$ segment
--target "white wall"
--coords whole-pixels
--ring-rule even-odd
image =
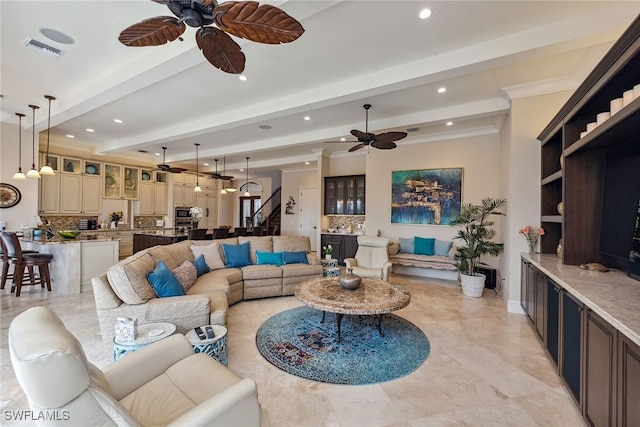
[[[282,171],[282,188],[281,199],[282,203],[281,210],[281,235],[298,235],[299,231],[299,216],[298,212],[300,200],[300,189],[303,187],[309,187],[318,188],[318,196],[321,200],[323,197],[320,190],[321,186],[318,180],[318,174],[316,169],[311,169],[308,171]],[[296,204],[293,215],[289,215],[285,214],[286,204],[290,196],[294,198]]]
[[[18,167],[19,136],[18,123],[14,124],[2,122],[0,126],[0,182],[11,184],[21,191],[22,198],[19,204],[11,208],[0,209],[0,220],[6,221],[6,231],[18,231],[23,223],[29,226],[35,226],[34,216],[38,215],[38,179],[29,179],[25,181],[16,181],[12,179]],[[32,148],[31,133],[22,129],[22,157],[21,164],[24,174],[30,169],[32,162]],[[38,155],[36,151],[36,163]],[[39,168],[40,164],[35,164]]]

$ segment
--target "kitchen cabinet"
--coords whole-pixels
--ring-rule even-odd
[[[325,177],[324,215],[365,215],[365,175],[352,175],[350,176],[345,176]]]
[[[144,249],[159,245],[167,245],[179,242],[188,239],[188,235],[182,235],[168,234],[170,235],[147,233],[133,233],[133,248],[134,254]]]
[[[59,213],[70,214],[75,214],[79,213],[88,214],[100,214],[102,209],[102,164],[98,162],[86,161],[78,159],[62,156],[61,161],[64,168],[60,173],[60,186],[59,193],[60,197],[59,208]]]
[[[573,296],[567,292],[563,292],[561,297],[560,346],[560,359],[559,370],[561,378],[567,386],[571,396],[575,399],[579,407],[581,406],[581,388],[582,382],[581,378],[582,366],[581,354],[582,350],[582,315],[583,305]]]
[[[197,195],[194,191],[197,180],[195,174],[182,173],[178,174],[172,174],[173,180],[173,206],[190,207],[196,206],[197,199]]]
[[[561,288],[551,280],[547,278],[546,283],[547,290],[546,319],[546,347],[549,354],[555,365],[558,366],[559,348],[559,340],[560,302],[560,296]]]
[[[523,259],[521,264],[522,272],[521,295],[521,304],[525,312],[530,323],[534,328],[541,341],[545,342],[547,331],[546,332],[547,325],[546,321],[547,315],[547,278],[538,269],[529,262]]]
[[[104,163],[104,179],[103,198],[109,199],[139,200],[139,196],[140,169],[136,167]]]
[[[617,426],[624,427],[640,426],[640,398],[640,347],[634,343],[621,333],[618,333],[618,344],[617,399]]]
[[[140,202],[139,215],[168,215],[168,201],[167,172],[146,170],[142,170],[140,185]]]
[[[321,247],[324,247],[330,244],[333,249],[332,257],[336,259],[340,265],[345,265],[344,260],[346,258],[354,258],[358,247],[357,236],[336,234],[321,234]]]
[[[217,204],[218,200],[216,192],[204,187],[202,192],[197,193],[195,206],[197,206],[201,208],[203,212],[203,216],[199,221],[198,228],[212,229],[217,227]]]
[[[51,155],[47,157],[44,153],[41,157],[41,164],[49,163],[54,171],[54,175],[43,175],[39,181],[39,188],[38,211],[43,214],[50,213],[58,213],[60,210],[60,177],[59,168],[60,160],[59,156]]]
[[[133,254],[133,231],[127,230],[120,231],[107,231],[105,236],[111,237],[119,242],[119,259],[123,259]]]
[[[585,313],[585,334],[584,373],[585,389],[584,396],[584,417],[591,426],[608,426],[612,427],[616,425],[616,406],[615,408],[617,349],[617,330],[592,311],[586,308]]]

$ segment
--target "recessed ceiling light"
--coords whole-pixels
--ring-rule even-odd
[[[342,137],[344,138],[340,138],[340,141],[346,141],[346,138]]]
[[[95,130],[90,128],[87,128],[86,131],[91,133],[95,132]]]
[[[304,120],[309,121],[311,118],[309,116],[305,116],[304,119]]]
[[[75,136],[71,134],[68,134],[65,136],[72,139],[76,137]]]
[[[239,78],[239,80],[243,81],[247,81],[247,77],[244,75],[240,75]]]
[[[51,40],[59,43],[64,44],[70,45],[75,43],[74,39],[66,34],[56,30],[47,28],[40,28],[40,33]]]
[[[157,155],[155,156],[160,156],[161,154],[157,152],[153,154]]]
[[[204,163],[203,162],[204,166],[209,166],[209,163]]]
[[[424,9],[422,9],[419,14],[419,18],[424,20],[425,19],[429,18],[431,16],[432,12],[430,9],[426,8]]]
[[[453,124],[453,122],[451,121],[447,122],[446,121],[446,126],[452,126]]]
[[[307,161],[306,163],[305,161],[305,165],[309,165],[311,163]]]
[[[257,126],[261,129],[266,130],[272,129],[272,126],[264,124],[262,125]]]
[[[245,170],[242,168],[238,170],[241,172],[242,172]]]
[[[123,120],[119,119],[114,119],[114,122],[120,124],[124,123],[123,122]]]
[[[441,87],[440,88],[439,87],[437,91],[438,93],[442,93],[446,92],[447,88],[446,90],[446,87]]]

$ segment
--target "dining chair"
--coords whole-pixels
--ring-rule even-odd
[[[245,227],[235,227],[234,230],[234,237],[241,236],[246,236],[247,234],[247,228]]]
[[[264,227],[262,226],[254,226],[252,230],[252,235],[255,236],[262,236],[264,232]]]
[[[227,228],[214,228],[213,231],[213,239],[220,239],[227,238],[229,233],[229,229]]]
[[[206,235],[207,229],[201,228],[203,229],[199,228],[197,229],[193,229],[189,230],[189,240],[204,240],[206,239]]]
[[[14,268],[12,280],[11,293],[15,291],[16,297],[20,297],[22,285],[23,286],[40,284],[43,289],[46,285],[48,291],[51,291],[51,285],[49,265],[54,256],[50,254],[38,253],[27,253],[22,251],[19,239],[15,233],[1,232],[0,237],[3,246],[2,250]],[[3,266],[3,276],[2,289],[4,287],[6,280]],[[34,272],[34,267],[38,267],[38,277],[36,278]],[[28,276],[25,278],[25,268],[28,272]]]

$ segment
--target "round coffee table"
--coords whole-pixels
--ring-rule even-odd
[[[176,332],[176,327],[174,324],[166,322],[157,322],[155,323],[150,323],[142,324],[138,326],[136,338],[132,341],[120,342],[114,338],[113,360],[117,360],[125,355],[140,349],[154,342],[158,341],[171,335]]]
[[[300,284],[295,288],[294,295],[305,304],[313,308],[323,311],[322,322],[326,312],[336,313],[338,343],[341,341],[340,330],[341,321],[344,315],[369,315],[378,317],[378,327],[380,334],[384,336],[381,325],[383,315],[406,307],[410,302],[410,293],[403,289],[383,280],[362,278],[361,286],[354,290],[347,290],[342,287],[336,278],[327,277],[314,279]]]

